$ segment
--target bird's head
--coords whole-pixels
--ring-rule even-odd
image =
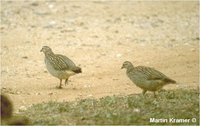
[[[126,68],[126,69],[131,68],[133,67],[132,63],[128,61],[125,61],[122,66],[121,69]]]
[[[51,48],[47,46],[43,46],[41,50],[40,51],[40,52],[47,53],[52,52]]]

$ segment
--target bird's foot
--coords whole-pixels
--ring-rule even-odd
[[[64,87],[58,86],[55,87],[58,89],[62,89]]]
[[[68,79],[66,79],[65,82],[65,86],[68,85]]]

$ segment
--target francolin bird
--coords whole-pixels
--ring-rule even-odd
[[[82,72],[81,68],[75,65],[75,63],[67,57],[63,55],[59,54],[54,54],[54,53],[51,48],[47,46],[43,46],[41,50],[39,51],[42,52],[45,54],[45,61],[46,67],[49,73],[55,77],[59,79],[60,79],[60,83],[59,88],[62,88],[62,79],[65,79],[65,85],[66,85],[70,76],[77,74]]]
[[[149,67],[141,66],[134,67],[131,62],[127,61],[125,61],[122,66],[121,69],[125,68],[126,69],[126,73],[130,80],[143,90],[143,96],[147,91],[151,91],[154,92],[154,97],[156,97],[155,92],[162,88],[164,86],[171,83],[173,84],[177,82],[173,80],[168,77],[162,73],[158,71],[153,68]]]

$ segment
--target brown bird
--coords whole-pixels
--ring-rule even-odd
[[[153,68],[149,67],[141,66],[134,67],[131,62],[127,61],[125,61],[122,66],[121,69],[125,68],[127,69],[126,73],[130,80],[143,90],[143,96],[147,91],[151,91],[154,92],[154,97],[156,97],[155,92],[156,91],[157,91],[163,87],[163,86],[171,83],[173,84],[177,82],[173,80],[168,77],[162,73],[158,71]]]
[[[63,55],[59,54],[54,54],[50,47],[46,46],[43,46],[41,50],[39,50],[45,54],[45,62],[47,69],[48,70],[50,74],[59,79],[60,79],[60,83],[59,88],[62,88],[62,79],[65,79],[65,85],[67,84],[68,80],[69,77],[71,76],[82,72],[81,68],[75,65],[74,62],[67,57]]]

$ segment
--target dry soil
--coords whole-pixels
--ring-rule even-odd
[[[3,0],[1,3],[1,25],[0,29],[1,35],[1,92],[7,94],[12,100],[14,104],[15,110],[24,109],[33,104],[51,101],[72,101],[77,99],[90,98],[97,98],[114,95],[120,95],[137,94],[141,93],[141,89],[135,86],[127,77],[124,70],[120,69],[123,62],[127,60],[132,62],[135,66],[142,65],[156,68],[179,83],[176,85],[168,85],[163,88],[167,90],[182,88],[197,88],[199,81],[198,77],[199,67],[198,56],[199,52],[198,21],[199,17],[198,12],[198,2],[175,2],[115,1],[87,1],[83,2],[79,1],[35,1],[10,1],[6,2]],[[39,51],[45,45],[50,46],[55,53],[66,55],[82,68],[83,73],[74,76],[69,79],[69,84],[62,89],[55,88],[59,85],[59,80],[50,75],[45,68],[44,59],[44,54]]]

